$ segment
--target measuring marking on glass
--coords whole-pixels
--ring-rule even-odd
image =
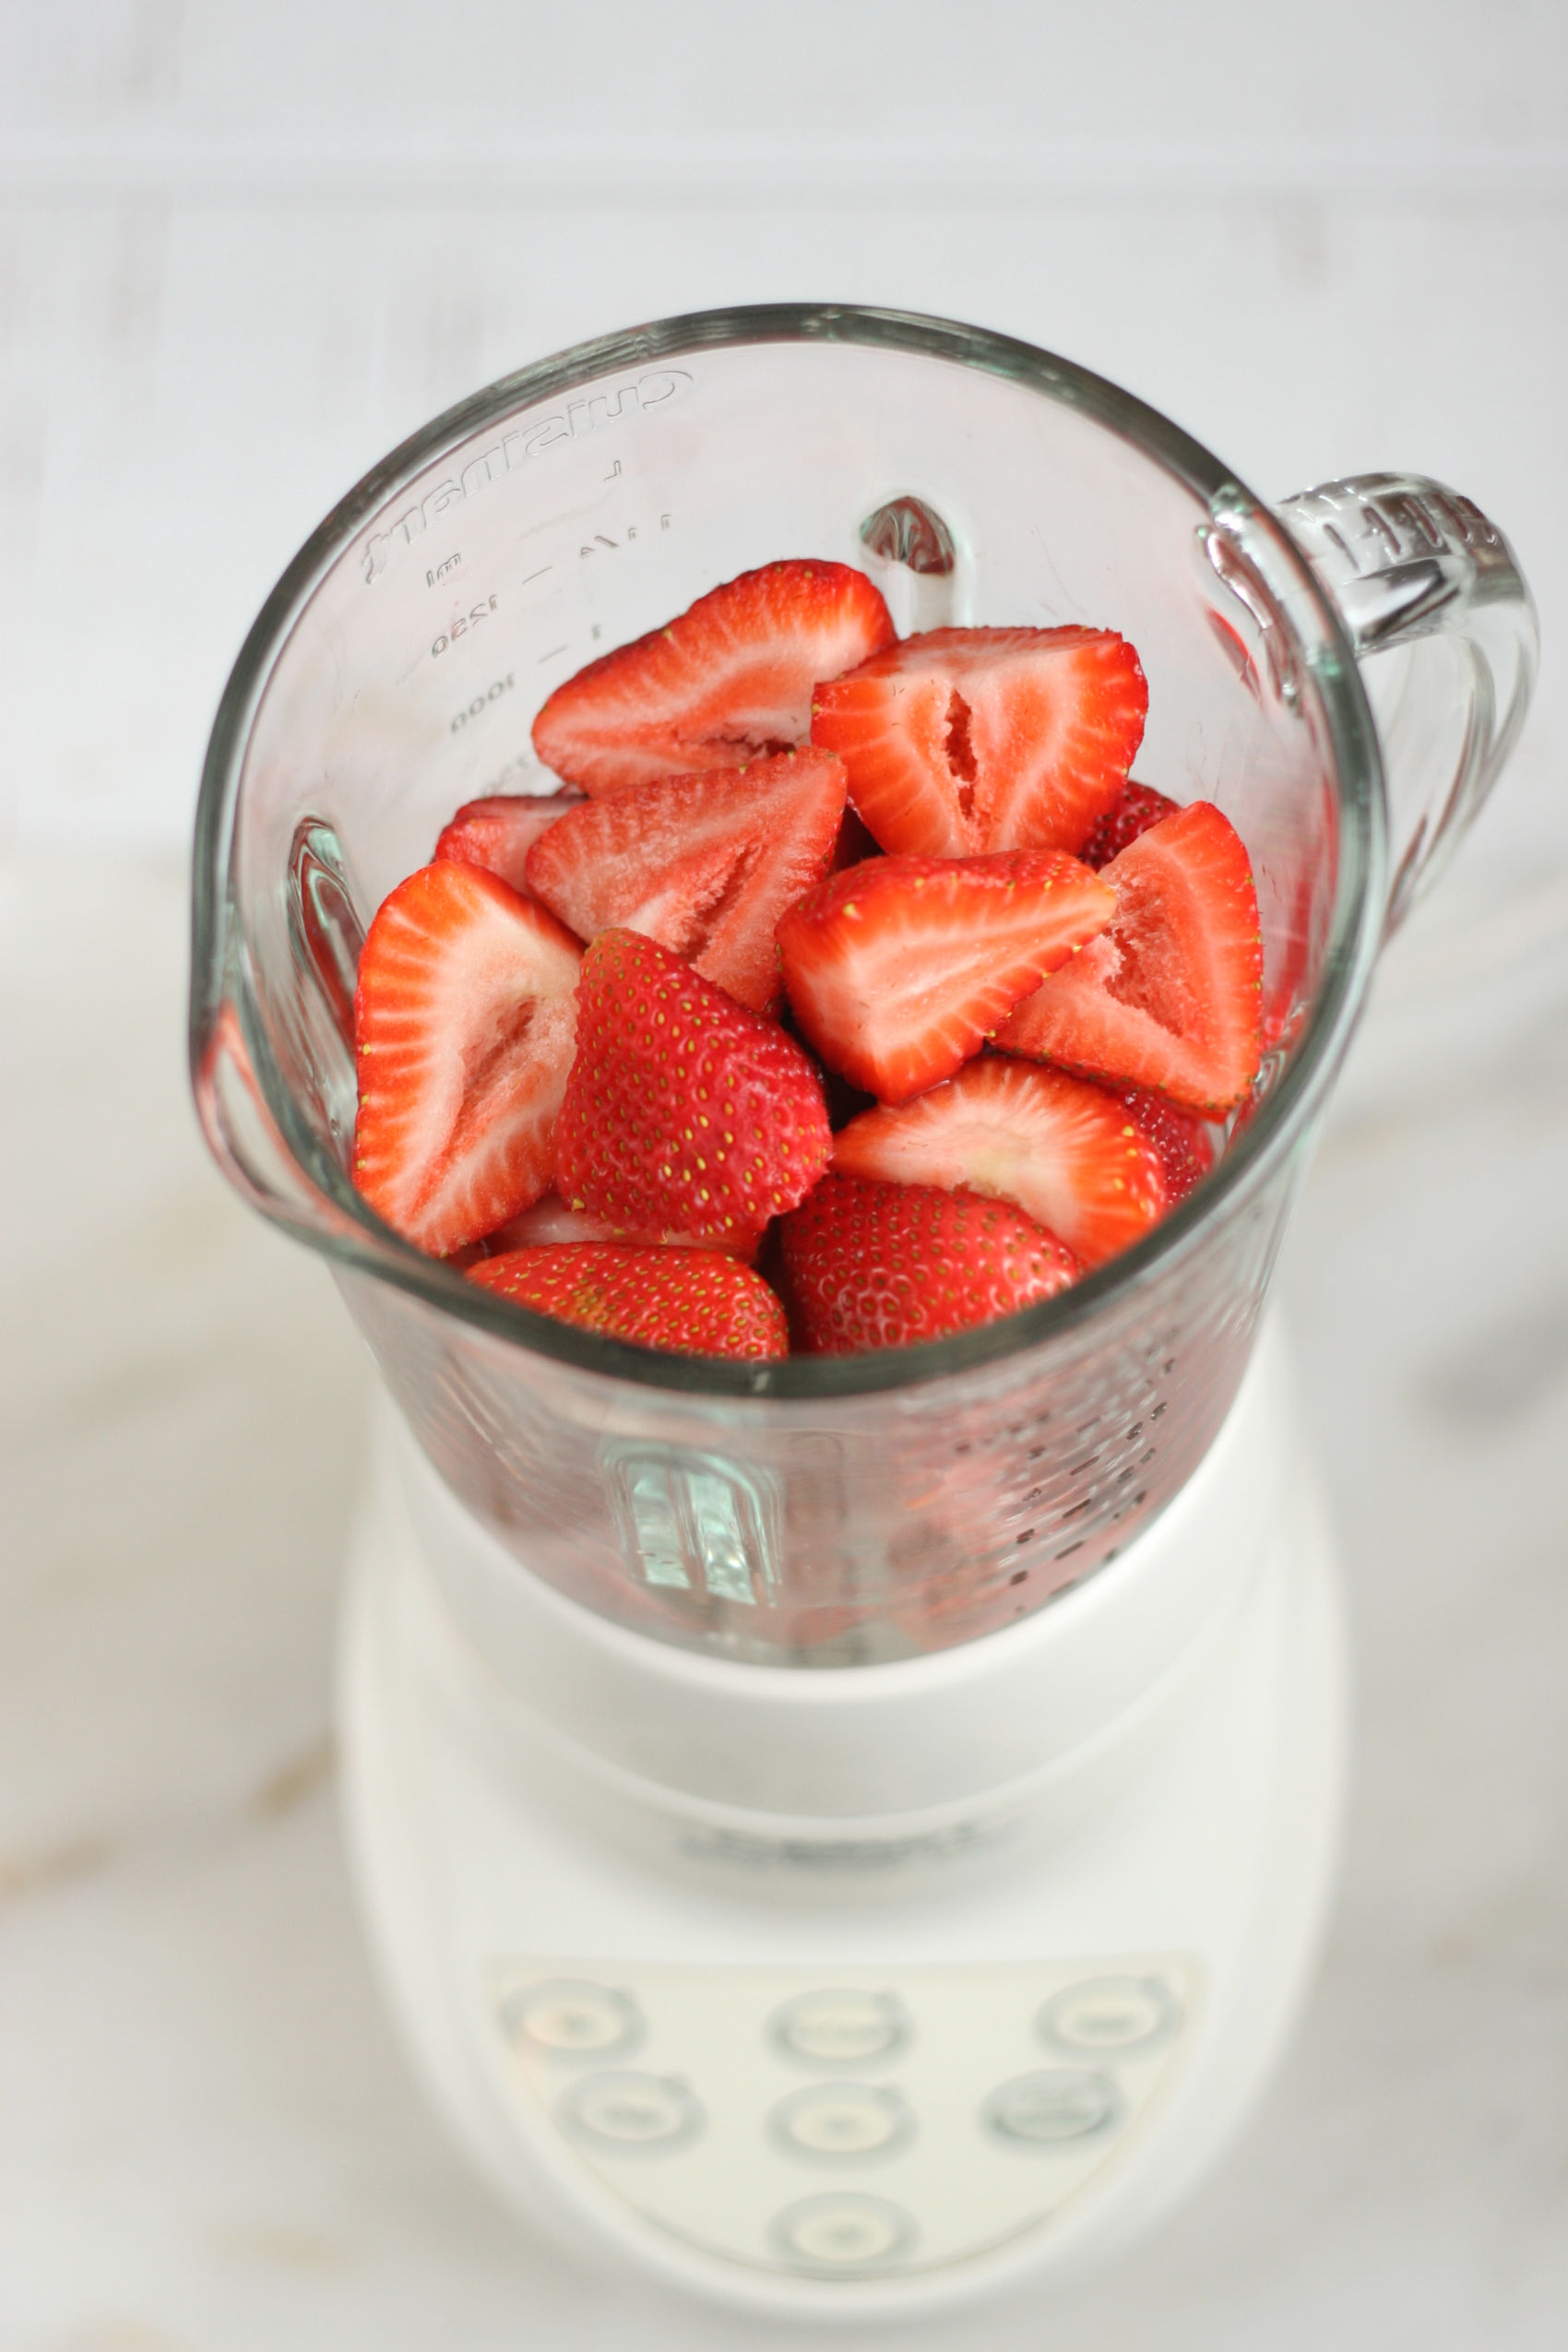
[[[397,515],[369,532],[358,550],[362,583],[372,587],[384,577],[393,558],[448,513],[524,469],[550,450],[636,417],[658,411],[693,388],[694,377],[687,369],[671,368],[648,371],[638,378],[569,400],[564,410],[544,415],[519,416],[496,423],[477,438],[490,445],[477,449],[472,441],[440,461],[451,469]]]

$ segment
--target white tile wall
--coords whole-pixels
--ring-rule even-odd
[[[1568,375],[1568,9],[1526,4],[1156,6],[799,0],[792,6],[448,0],[438,10],[393,0],[80,0],[0,15],[0,636],[8,683],[0,703],[0,830],[31,842],[173,843],[185,836],[209,714],[241,636],[277,573],[328,504],[396,439],[465,390],[570,340],[665,312],[745,299],[847,297],[970,316],[1061,350],[1125,382],[1194,430],[1265,493],[1383,464],[1429,470],[1473,494],[1511,534],[1539,596],[1549,661],[1530,734],[1480,844],[1499,863],[1568,864],[1568,691],[1550,657],[1568,634],[1568,468],[1560,390]]]

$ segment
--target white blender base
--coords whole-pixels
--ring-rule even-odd
[[[763,2313],[869,2317],[932,2310],[1080,2268],[1129,2240],[1189,2189],[1241,2123],[1283,2046],[1308,1980],[1330,1892],[1343,1785],[1346,1675],[1334,1556],[1303,1466],[1292,1461],[1265,1543],[1207,1633],[1148,1695],[990,1817],[981,1804],[934,1833],[814,1841],[794,1823],[740,1835],[716,1808],[673,1802],[650,1836],[649,1800],[585,1774],[469,1646],[440,1598],[384,1444],[357,1540],[344,1633],[340,1703],[349,1834],[371,1939],[408,2047],[436,2104],[491,2179],[537,2225],[590,2252],[611,2247],[689,2290]],[[1032,1621],[944,1655],[973,1679],[977,1709],[1008,1646],[1029,1638]],[[835,1677],[900,1675],[895,1667],[820,1670]],[[1276,1367],[1270,1396],[1289,1411]]]

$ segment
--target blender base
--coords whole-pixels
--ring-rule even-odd
[[[568,1750],[457,1627],[417,1530],[387,1426],[354,1547],[341,1657],[340,1711],[349,1839],[373,1949],[405,2041],[434,2102],[484,2172],[533,2225],[590,2256],[612,2249],[686,2290],[766,2314],[911,2314],[1076,2273],[1141,2233],[1191,2187],[1241,2125],[1284,2044],[1309,1978],[1330,1895],[1345,1770],[1346,1669],[1336,1563],[1276,1361],[1255,1368],[1198,1479],[1244,1479],[1260,1455],[1241,1423],[1271,1420],[1278,1469],[1262,1538],[1217,1601],[1209,1625],[1159,1683],[998,1806],[970,1803],[916,1822],[739,1823],[732,1808],[659,1799]],[[947,1681],[961,1676],[982,1739],[989,1693],[1020,1645],[1053,1638],[1041,1617],[944,1655]],[[1125,1554],[1194,1539],[1174,1505]],[[925,1670],[925,1667],[822,1669],[851,1707],[857,1681]],[[683,1654],[644,1642],[654,1675]],[[706,1674],[744,1678],[757,1669],[703,1660]]]

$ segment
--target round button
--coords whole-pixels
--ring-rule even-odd
[[[554,2054],[588,2056],[633,2047],[642,2035],[642,2018],[635,2002],[623,1992],[588,1981],[550,1980],[512,1995],[502,2004],[502,2022],[509,2036]]]
[[[701,2130],[705,2118],[700,2104],[686,2086],[677,2079],[636,2073],[600,2073],[577,2082],[563,2097],[556,2111],[566,2132],[587,2143],[621,2151],[669,2148],[690,2140]]]
[[[903,2098],[895,2091],[857,2084],[832,2084],[814,2086],[791,2096],[776,2107],[769,2120],[775,2133],[790,2150],[816,2159],[854,2160],[889,2154],[908,2141],[913,2130],[913,2118]]]
[[[825,1989],[797,1997],[776,2014],[772,2029],[778,2044],[790,2055],[813,2063],[829,2066],[856,2066],[887,2058],[905,2047],[910,2037],[909,2023],[900,2004],[890,1995],[856,1990]]]
[[[1176,2023],[1177,2005],[1166,1984],[1155,1978],[1107,1977],[1070,1987],[1054,1996],[1039,2013],[1036,2025],[1042,2037],[1069,2051],[1116,2052],[1131,2050],[1162,2038]]]
[[[990,2129],[1003,2139],[1022,2145],[1043,2146],[1080,2139],[1108,2127],[1121,2113],[1121,2099],[1115,2085],[1104,2073],[1063,2067],[1024,2075],[1000,2086],[985,2102],[981,2116]]]
[[[843,2275],[890,2265],[911,2248],[917,2232],[911,2217],[901,2208],[884,2200],[854,2193],[810,2198],[787,2208],[775,2224],[775,2239],[785,2254],[799,2264],[817,2272]]]

